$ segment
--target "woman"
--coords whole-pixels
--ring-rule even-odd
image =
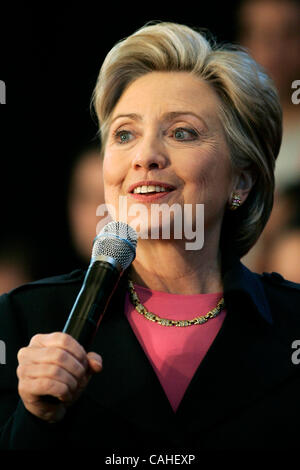
[[[149,24],[115,46],[107,56],[101,69],[93,98],[100,125],[104,163],[105,200],[114,208],[117,219],[125,216],[119,209],[120,197],[126,198],[128,218],[135,204],[142,204],[148,217],[156,204],[177,205],[183,214],[190,205],[204,204],[204,244],[200,250],[186,249],[187,237],[177,238],[174,232],[178,224],[177,214],[170,216],[170,237],[162,237],[162,220],[158,219],[158,237],[151,239],[151,225],[144,224],[145,211],[140,221],[145,230],[138,243],[135,261],[122,279],[88,354],[72,337],[60,332],[83,281],[84,272],[78,271],[21,287],[1,298],[1,335],[8,348],[1,397],[2,448],[100,448],[118,451],[123,448],[150,449],[253,449],[294,447],[299,440],[297,419],[300,415],[299,396],[299,370],[293,345],[300,336],[299,305],[300,289],[277,274],[259,276],[246,269],[238,260],[254,245],[268,218],[273,204],[274,166],[281,142],[281,111],[275,89],[263,70],[243,51],[234,47],[213,45],[202,34],[182,25],[160,23]],[[194,228],[198,223],[195,209],[191,218],[182,219]],[[60,404],[46,402],[42,396],[50,394],[60,399]],[[149,321],[147,311],[156,313],[155,321]]]

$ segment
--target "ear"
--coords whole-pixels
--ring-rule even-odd
[[[235,175],[231,194],[230,195],[230,199],[229,204],[231,201],[232,197],[233,193],[234,193],[238,194],[241,200],[241,204],[243,204],[247,198],[251,190],[255,183],[256,179],[256,178],[251,171],[245,170],[241,170]]]

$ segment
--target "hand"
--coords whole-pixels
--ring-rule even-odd
[[[102,370],[102,358],[97,353],[91,352],[87,353],[77,341],[69,335],[61,332],[57,332],[49,334],[39,334],[34,336],[27,347],[21,348],[18,353],[18,362],[17,375],[19,379],[18,391],[26,409],[36,416],[48,422],[55,422],[61,420],[65,414],[66,408],[76,401],[88,383],[92,375]],[[61,401],[57,404],[48,403],[42,398],[46,395],[51,395],[56,397]]]

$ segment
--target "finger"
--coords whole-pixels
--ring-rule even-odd
[[[98,354],[94,352],[90,352],[87,354],[87,358],[89,366],[89,367],[92,371],[97,373],[101,371],[103,367],[103,364],[102,357]]]
[[[73,375],[64,369],[52,364],[26,364],[18,367],[17,371],[17,375],[20,380],[25,379],[39,379],[46,378],[67,384],[71,392],[76,391],[80,379],[76,380]]]
[[[18,389],[19,393],[22,398],[26,397],[26,402],[31,403],[35,403],[38,397],[44,395],[49,395],[54,396],[58,398],[62,401],[67,402],[72,401],[73,397],[73,394],[68,385],[68,384],[45,377],[32,380],[33,379],[26,379],[19,382]]]
[[[98,354],[93,352],[89,352],[87,356],[87,358],[89,362],[89,368],[88,368],[86,373],[83,378],[79,381],[78,387],[78,391],[81,392],[87,385],[91,378],[94,373],[99,373],[102,369],[102,357]]]
[[[29,346],[42,348],[45,347],[57,347],[63,349],[67,351],[86,366],[86,352],[82,346],[73,338],[69,335],[65,333],[59,332],[56,332],[48,334],[38,334],[32,337]]]
[[[60,348],[55,347],[43,348],[27,347],[20,350],[18,354],[19,366],[26,366],[28,370],[31,366],[36,365],[43,365],[45,366],[51,364],[59,367],[66,370],[68,372],[77,380],[81,380],[85,373],[88,367],[88,363],[87,358],[85,358],[86,366],[85,366],[76,358],[71,354],[65,350]]]

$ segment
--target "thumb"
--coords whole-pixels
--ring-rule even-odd
[[[91,370],[91,372],[97,373],[101,371],[103,367],[103,364],[102,357],[98,354],[94,352],[89,352],[87,355],[87,356],[89,367]]]

